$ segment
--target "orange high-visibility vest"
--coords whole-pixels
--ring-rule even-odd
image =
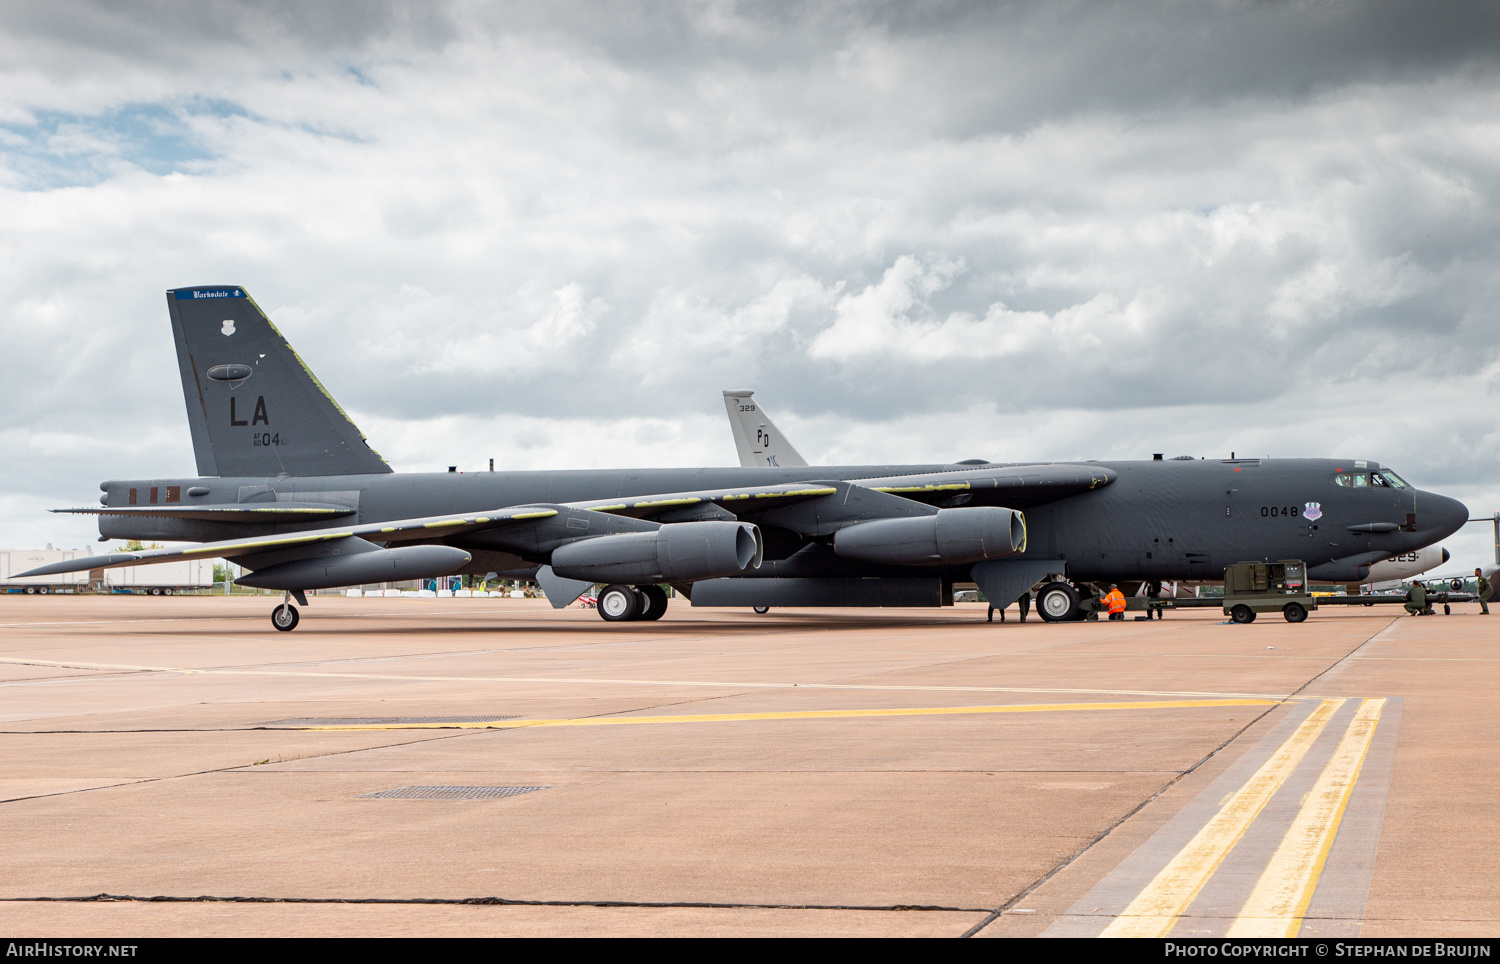
[[[1105,596],[1103,601],[1111,614],[1124,612],[1126,608],[1126,600],[1122,593],[1117,589],[1111,591]]]

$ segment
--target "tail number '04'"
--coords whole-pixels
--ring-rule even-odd
[[[278,433],[257,433],[252,436],[252,443],[254,447],[269,446],[279,446],[283,444]]]
[[[1260,514],[1263,518],[1270,517],[1278,517],[1282,516],[1299,517],[1301,513],[1300,507],[1295,506],[1287,507],[1265,506],[1260,507]]]

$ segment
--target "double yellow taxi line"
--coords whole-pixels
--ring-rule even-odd
[[[1294,937],[1298,933],[1372,741],[1386,700],[1364,699],[1309,793],[1305,795],[1290,825],[1228,931],[1229,937]],[[1107,937],[1164,937],[1169,933],[1275,795],[1301,763],[1346,700],[1323,700],[1258,770],[1222,804],[1217,812],[1100,934]]]

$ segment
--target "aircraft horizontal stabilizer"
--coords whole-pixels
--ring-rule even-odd
[[[309,522],[324,518],[331,519],[356,513],[356,509],[344,505],[311,503],[277,502],[260,505],[253,503],[241,503],[222,505],[163,505],[147,506],[53,509],[54,513],[84,514],[176,519],[200,521],[264,524]]]

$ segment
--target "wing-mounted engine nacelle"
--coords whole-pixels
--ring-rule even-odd
[[[939,510],[935,515],[870,521],[842,528],[834,536],[834,549],[838,556],[868,562],[902,565],[957,565],[1002,558],[1024,552],[1026,547],[1026,525],[1022,512],[1000,507],[963,507]]]
[[[551,563],[554,574],[567,578],[604,583],[646,583],[687,581],[732,576],[759,567],[764,549],[758,528],[748,523],[718,521],[665,524],[655,531],[606,535],[584,539],[561,546],[552,552]]]

